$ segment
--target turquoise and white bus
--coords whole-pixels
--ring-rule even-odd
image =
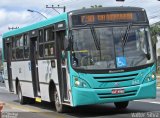
[[[145,11],[143,8],[131,7],[105,7],[103,8],[97,8],[76,10],[66,13],[61,14],[55,17],[21,28],[3,34],[4,70],[4,76],[6,85],[8,89],[16,94],[18,94],[20,103],[23,104],[32,99],[39,102],[43,101],[54,102],[58,112],[64,112],[67,105],[74,107],[84,105],[106,103],[114,103],[117,108],[127,108],[129,101],[140,99],[152,98],[156,98],[156,70],[153,53],[152,45],[149,28],[149,22]]]

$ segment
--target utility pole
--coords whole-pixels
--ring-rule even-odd
[[[63,9],[63,13],[64,12],[66,11],[66,7],[65,6],[61,7],[60,6],[59,4],[57,7],[54,7],[54,5],[50,6],[46,5],[46,8],[51,8],[56,11],[56,12],[60,14],[61,13],[57,10],[55,9]]]
[[[8,27],[8,30],[12,30],[17,29],[20,27]]]

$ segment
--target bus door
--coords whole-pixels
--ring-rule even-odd
[[[33,87],[34,97],[40,97],[40,88],[39,81],[38,70],[37,55],[38,49],[37,51],[37,46],[38,32],[36,31],[32,31],[30,34],[30,57],[31,65],[30,63],[31,67],[32,81]]]
[[[57,63],[58,75],[59,85],[61,100],[61,102],[69,102],[68,87],[67,82],[68,84],[67,75],[67,70],[66,66],[67,67],[66,63],[67,63],[63,53],[64,53],[64,44],[65,34],[65,30],[58,30],[60,31],[56,31],[56,43],[57,49],[56,47],[57,59]],[[58,24],[57,25],[58,27]]]
[[[7,69],[8,73],[8,81],[9,91],[11,92],[15,91],[13,89],[13,85],[12,74],[11,61],[11,57],[12,59],[11,54],[12,49],[11,51],[12,48],[11,45],[12,47],[12,42],[8,41],[10,42],[6,41],[5,47],[6,51],[5,54],[6,52]]]

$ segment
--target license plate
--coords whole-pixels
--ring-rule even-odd
[[[112,89],[112,94],[123,94],[124,93],[124,89]]]

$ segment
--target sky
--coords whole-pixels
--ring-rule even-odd
[[[0,0],[0,47],[2,47],[2,42],[1,35],[6,32],[9,31],[8,27],[23,27],[45,19],[44,17],[36,13],[28,12],[27,9],[29,9],[37,11],[41,13],[47,17],[48,18],[52,17],[59,14],[54,10],[49,8],[46,8],[46,5],[50,6],[53,5],[55,6],[60,5],[61,7],[66,6],[66,11],[72,11],[70,10],[80,9],[84,7],[89,8],[90,6],[97,5],[102,5],[103,7],[120,6],[130,6],[141,7],[145,9],[147,13],[150,23],[151,24],[155,23],[159,21],[160,21],[160,1],[156,0],[125,0],[125,2],[116,2],[116,0]],[[58,10],[61,14],[63,11],[63,9],[55,9]]]

